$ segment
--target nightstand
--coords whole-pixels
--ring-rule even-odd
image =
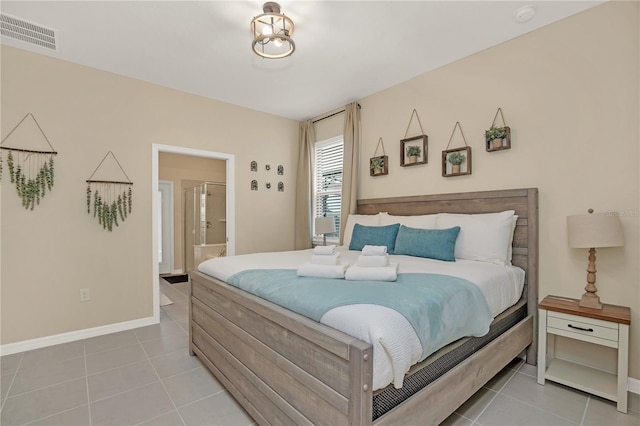
[[[579,307],[577,299],[554,296],[547,296],[539,304],[538,383],[544,385],[546,379],[610,400],[617,402],[617,411],[627,413],[627,396],[630,308],[621,306],[603,304],[602,310]],[[613,371],[606,371],[586,365],[579,360],[570,360],[568,356],[556,357],[555,348],[556,336],[587,342],[590,344],[604,346],[617,350],[617,369]]]

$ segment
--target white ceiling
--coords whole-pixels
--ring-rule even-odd
[[[294,20],[296,51],[291,57],[277,60],[262,59],[252,52],[249,24],[253,17],[262,13],[262,1],[3,1],[0,6],[2,13],[58,30],[59,50],[54,51],[4,37],[1,43],[57,58],[292,119],[304,120],[397,84],[428,71],[597,5],[602,1],[334,1],[280,1],[282,12]],[[537,13],[530,22],[516,23],[514,13],[522,5],[533,5]]]

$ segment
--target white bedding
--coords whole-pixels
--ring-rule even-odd
[[[320,322],[373,345],[373,390],[383,388],[392,382],[397,389],[402,386],[404,376],[411,366],[419,360],[422,354],[421,344],[412,326],[399,312],[383,306],[362,304],[337,307],[324,314]],[[517,267],[477,261],[461,260],[450,262],[407,256],[390,255],[390,261],[399,264],[398,273],[433,273],[449,275],[463,278],[477,285],[482,291],[494,317],[518,301],[522,292],[525,272]],[[200,264],[197,270],[225,282],[231,276],[243,270],[252,269],[295,269],[300,265],[310,261],[313,250],[263,253],[214,258]],[[360,251],[350,251],[340,246],[341,262],[355,265]]]

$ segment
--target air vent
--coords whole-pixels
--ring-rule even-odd
[[[57,50],[56,32],[57,30],[27,21],[2,13],[0,16],[0,34],[5,37],[8,37],[52,50]]]

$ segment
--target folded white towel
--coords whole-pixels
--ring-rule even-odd
[[[369,256],[359,255],[357,262],[357,266],[366,267],[383,267],[389,265],[389,258],[388,254],[378,256]]]
[[[314,254],[311,259],[311,263],[315,264],[324,265],[337,265],[339,261],[341,254],[339,253],[335,253],[332,255],[318,255]]]
[[[328,245],[326,246],[318,246],[314,247],[313,252],[314,255],[333,255],[335,252],[336,245]]]
[[[383,255],[387,253],[387,247],[383,246],[365,245],[362,250],[362,255],[365,256],[374,256]]]
[[[398,263],[391,263],[387,266],[383,267],[363,267],[355,265],[348,268],[345,274],[345,280],[364,280],[387,281],[396,281],[397,277]]]
[[[306,263],[299,266],[297,270],[297,275],[303,277],[311,277],[334,278],[342,279],[345,275],[345,271],[349,264],[327,265],[321,265],[309,263]]]

